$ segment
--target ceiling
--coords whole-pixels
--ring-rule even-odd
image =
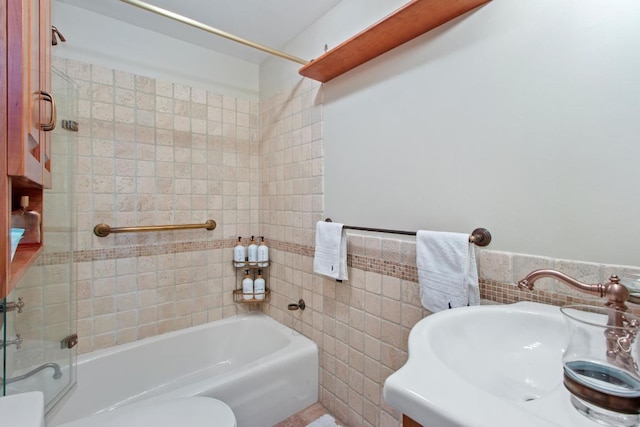
[[[333,7],[341,0],[315,0],[311,1],[289,0],[145,0],[145,2],[190,18],[242,38],[276,49],[280,49]],[[119,0],[57,0],[72,5],[134,25],[257,64],[265,60],[269,55],[260,51],[125,3]]]

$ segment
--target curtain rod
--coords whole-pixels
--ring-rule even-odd
[[[310,62],[289,54],[263,45],[252,41],[247,40],[226,32],[168,10],[137,0],[120,0],[120,1],[174,20],[199,29],[228,39],[282,58],[304,65]]]

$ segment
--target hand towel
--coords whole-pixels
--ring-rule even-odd
[[[347,267],[347,240],[343,228],[343,224],[331,222],[319,221],[316,226],[316,239],[314,261],[314,271],[337,280],[348,280]]]
[[[416,238],[416,252],[421,301],[422,305],[431,312],[471,305],[479,305],[479,288],[474,246],[470,243],[468,234],[418,230]]]

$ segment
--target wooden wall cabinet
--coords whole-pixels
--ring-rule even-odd
[[[50,0],[8,0],[7,17],[7,102],[8,106],[7,141],[8,175],[24,178],[48,189],[51,184],[51,132],[55,126],[55,104],[51,94],[51,11]]]
[[[402,427],[423,427],[422,425],[411,418],[404,414],[403,413]]]
[[[0,142],[6,155],[0,156],[0,185],[3,189],[0,222],[5,230],[5,242],[0,248],[0,298],[6,297],[35,260],[42,249],[42,243],[34,245],[20,245],[12,261],[10,242],[11,212],[19,208],[20,196],[30,196],[30,209],[43,213],[43,189],[51,187],[51,132],[56,125],[55,104],[51,94],[51,0],[0,0],[0,20],[7,31],[0,34],[0,63],[3,79],[0,90],[0,115],[4,123],[0,128]]]

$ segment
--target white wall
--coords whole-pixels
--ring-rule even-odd
[[[54,0],[52,20],[68,41],[54,47],[54,55],[64,58],[72,59],[145,76],[210,90],[218,93],[241,97],[257,99],[259,78],[259,65],[238,59],[144,29],[63,3]]]
[[[494,234],[491,249],[605,263],[638,265],[636,245],[640,238],[640,189],[636,165],[640,156],[640,3],[633,0],[600,1],[596,0],[497,0],[333,80],[324,85],[325,198],[327,217],[353,225],[415,230],[420,228],[466,232],[483,225]],[[350,21],[331,14],[344,12],[337,7],[320,21],[291,45],[303,53],[316,48],[318,34],[334,32],[331,22],[345,29]],[[262,64],[261,92],[280,78],[273,64]],[[341,32],[353,34],[361,29],[358,22]],[[362,12],[375,13],[361,1]],[[361,16],[354,9],[349,16]]]

